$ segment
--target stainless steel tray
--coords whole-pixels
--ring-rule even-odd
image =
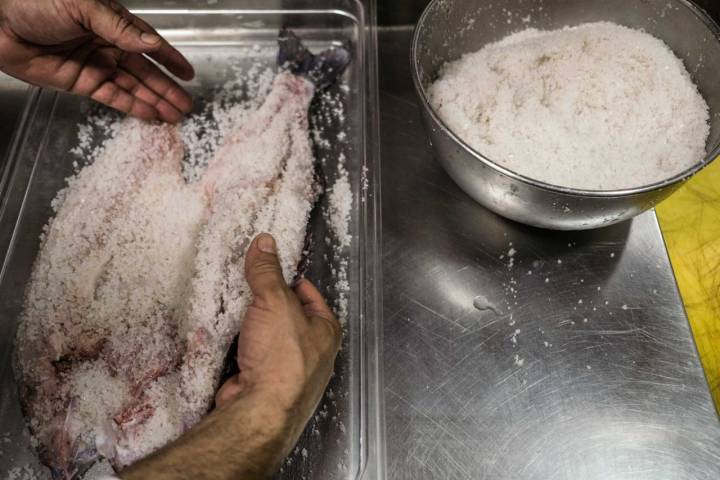
[[[248,2],[221,2],[204,9],[181,9],[176,1],[174,7],[151,9],[147,1],[137,13],[162,31],[194,64],[199,75],[188,87],[195,95],[204,95],[221,85],[229,60],[247,52],[249,46],[260,46],[259,52],[271,52],[280,26],[292,27],[313,49],[324,48],[333,43],[351,41],[354,60],[346,75],[347,92],[344,96],[347,139],[345,146],[333,145],[319,174],[330,180],[336,171],[339,148],[344,150],[354,198],[350,229],[354,239],[348,253],[350,290],[345,340],[330,387],[331,394],[324,399],[296,449],[283,466],[279,478],[347,479],[378,475],[382,448],[378,431],[381,420],[378,407],[379,380],[377,374],[379,299],[378,239],[376,206],[374,136],[376,131],[375,58],[372,2],[336,1],[305,2]],[[77,141],[77,127],[85,118],[89,101],[72,96],[40,90],[32,90],[1,181],[0,246],[6,249],[0,282],[0,477],[13,468],[29,466],[38,472],[43,471],[32,451],[20,411],[10,364],[16,321],[21,310],[24,289],[39,246],[39,235],[52,214],[50,203],[73,170],[71,152]],[[332,265],[322,257],[331,255],[323,240],[326,228],[320,215],[313,216],[311,234],[318,239],[312,251],[307,276],[320,283],[331,301],[336,294],[329,282]],[[245,60],[273,65],[274,55]],[[268,9],[274,3],[283,8]],[[369,187],[364,189],[366,174]]]

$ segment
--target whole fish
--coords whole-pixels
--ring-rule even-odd
[[[160,448],[194,425],[211,409],[226,356],[252,298],[243,275],[245,250],[256,234],[267,231],[276,237],[286,280],[294,278],[304,246],[309,215],[319,192],[314,177],[314,160],[309,132],[308,109],[316,91],[333,83],[342,74],[351,59],[348,50],[338,47],[313,56],[292,32],[284,30],[280,33],[278,63],[282,67],[264,104],[227,137],[198,183],[186,184],[180,171],[184,150],[177,127],[125,120],[100,157],[72,181],[55,218],[49,223],[26,293],[26,305],[19,323],[15,360],[21,402],[41,460],[50,467],[53,479],[73,480],[103,456],[118,470]]]

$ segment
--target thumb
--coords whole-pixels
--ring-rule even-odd
[[[264,233],[257,236],[251,245],[246,256],[245,265],[246,278],[254,297],[255,304],[261,308],[267,308],[287,299],[289,289],[285,281],[279,261],[275,240],[271,235]]]
[[[143,30],[135,22],[136,18],[127,9],[112,1],[108,5],[98,0],[87,0],[79,2],[83,26],[111,44],[123,50],[136,53],[146,53],[158,50],[163,46],[163,40],[157,33]]]

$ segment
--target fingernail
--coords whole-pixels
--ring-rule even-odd
[[[161,41],[161,37],[159,35],[151,33],[143,32],[140,36],[141,41],[149,45],[153,45],[156,44]]]
[[[274,238],[268,234],[261,234],[258,238],[257,244],[259,249],[263,252],[272,254],[276,254],[276,247]]]

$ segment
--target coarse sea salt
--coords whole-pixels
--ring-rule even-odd
[[[551,31],[525,30],[443,66],[438,79],[429,87],[429,98],[433,107],[450,128],[478,152],[519,174],[554,185],[587,190],[612,190],[645,186],[671,178],[704,159],[706,141],[709,134],[709,109],[683,64],[662,41],[646,33],[602,21]]]

